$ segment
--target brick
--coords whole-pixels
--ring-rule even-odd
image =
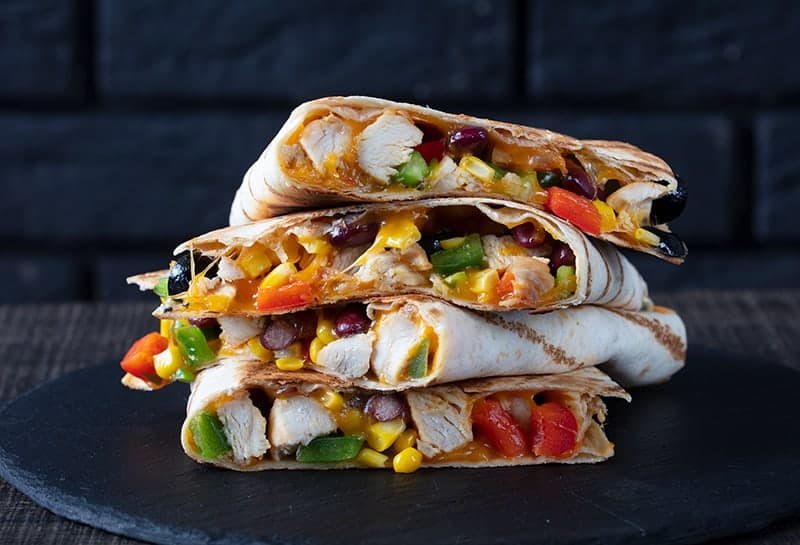
[[[98,82],[102,93],[108,96],[147,97],[168,95],[175,97],[218,97],[290,100],[294,102],[331,94],[365,94],[422,99],[437,97],[504,98],[511,92],[512,76],[511,50],[513,5],[510,0],[496,2],[455,0],[436,2],[418,0],[389,4],[353,1],[332,3],[327,1],[254,3],[215,1],[192,2],[187,0],[177,2],[101,0],[98,6],[99,36]]]
[[[755,97],[770,99],[800,91],[800,71],[792,68],[796,65],[796,48],[792,47],[800,21],[800,11],[796,2],[789,0],[766,2],[731,2],[724,0],[714,0],[686,5],[655,0],[640,1],[634,6],[626,2],[600,3],[589,0],[541,0],[529,14],[528,23],[532,37],[528,44],[527,82],[529,95],[534,97],[613,98],[629,101],[658,102],[664,100],[722,99]]]
[[[769,113],[761,115],[757,120],[754,134],[756,150],[756,164],[755,171],[756,189],[753,196],[755,200],[755,213],[754,217],[756,236],[762,241],[785,240],[800,240],[800,222],[797,215],[800,210],[800,156],[797,151],[797,128],[800,123],[800,111],[789,113]]]
[[[92,295],[95,300],[106,301],[130,301],[151,303],[155,307],[158,303],[158,298],[151,292],[140,291],[137,287],[126,283],[125,279],[130,276],[141,273],[165,269],[169,267],[169,262],[172,257],[172,248],[163,247],[161,253],[157,252],[158,248],[153,248],[153,252],[145,254],[101,255],[94,259],[93,266],[93,278]]]
[[[86,277],[78,259],[64,256],[41,256],[30,254],[11,254],[3,251],[0,255],[0,261],[3,265],[0,269],[0,284],[3,288],[0,292],[0,304],[66,301],[86,299],[85,281]]]
[[[751,289],[800,288],[800,251],[793,249],[775,249],[729,248],[725,250],[705,249],[694,250],[690,248],[689,255],[683,265],[677,266],[664,262],[654,257],[627,251],[625,253],[647,281],[650,291],[662,292],[695,289]]]
[[[229,207],[242,176],[287,116],[289,111],[276,115],[207,113],[186,115],[161,114],[75,115],[0,115],[0,130],[5,136],[0,142],[0,176],[6,189],[0,204],[0,235],[30,240],[69,241],[123,241],[158,240],[170,245],[227,223]]]
[[[727,240],[742,229],[748,230],[749,226],[740,226],[735,223],[740,221],[735,212],[742,194],[738,191],[735,158],[734,130],[731,122],[721,116],[705,114],[625,114],[621,113],[582,115],[567,113],[537,113],[519,111],[502,113],[490,113],[491,116],[514,122],[550,129],[580,138],[616,140],[626,141],[663,158],[689,185],[689,200],[682,216],[670,223],[671,228],[688,242],[713,242]]]
[[[41,0],[6,0],[0,10],[0,73],[5,74],[0,80],[0,97],[65,97],[80,95],[85,68],[76,64],[77,16],[73,1]]]

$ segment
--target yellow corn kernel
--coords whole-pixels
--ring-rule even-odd
[[[380,453],[389,448],[405,429],[405,423],[401,417],[384,422],[377,422],[369,426],[366,434],[366,438],[368,445]]]
[[[613,231],[616,226],[616,215],[613,209],[609,205],[602,201],[596,199],[592,201],[592,203],[600,214],[601,220],[601,232],[606,232]]]
[[[411,429],[407,429],[396,439],[393,445],[393,448],[396,453],[398,453],[408,448],[415,447],[417,440],[417,434],[416,430]]]
[[[461,159],[458,166],[466,171],[485,184],[490,184],[494,183],[495,177],[495,170],[488,164],[474,156],[468,155]]]
[[[320,318],[317,323],[316,333],[316,337],[324,344],[328,344],[333,341],[337,339],[337,337],[333,331],[334,323],[330,320],[324,318]]]
[[[282,358],[278,358],[274,361],[278,369],[286,371],[295,371],[301,369],[304,365],[304,361],[302,358],[294,357],[286,357]]]
[[[282,244],[283,249],[286,255],[286,261],[290,263],[295,263],[299,261],[304,251],[297,240],[296,236],[288,235],[283,239]]]
[[[276,256],[270,256],[271,251],[258,244],[249,247],[243,248],[239,256],[236,261],[236,264],[248,278],[256,278],[260,276],[271,269],[277,262]]]
[[[259,336],[254,336],[247,342],[247,346],[253,355],[258,359],[263,362],[267,362],[272,361],[274,355],[272,351],[264,347],[261,342]]]
[[[361,409],[354,407],[350,407],[343,412],[338,420],[338,426],[345,435],[358,435],[363,434],[365,425],[366,424],[364,415]]]
[[[440,241],[441,247],[446,250],[452,249],[458,247],[464,243],[465,237],[456,237],[454,238],[445,239]]]
[[[298,243],[310,254],[327,254],[332,250],[332,246],[324,239],[316,237],[298,236]]]
[[[178,348],[177,345],[171,343],[164,351],[154,356],[154,363],[156,374],[161,378],[167,380],[171,378],[183,362],[182,357]]]
[[[412,473],[418,470],[421,465],[423,457],[421,452],[412,447],[409,447],[395,455],[392,462],[394,471],[398,473]]]
[[[409,213],[404,213],[393,216],[386,220],[380,228],[372,247],[404,249],[421,239],[421,234],[414,221],[413,216]]]
[[[497,285],[499,282],[499,275],[496,269],[484,269],[486,270],[472,271],[468,271],[468,284],[470,292],[477,294],[481,294],[494,293]]]
[[[372,468],[384,468],[389,459],[387,456],[369,448],[363,448],[356,457],[355,461],[365,466]]]
[[[282,263],[278,265],[267,274],[261,282],[259,286],[260,289],[280,287],[288,283],[292,275],[297,273],[297,269],[293,263]]]
[[[335,153],[331,152],[332,153],[327,154],[323,162],[323,167],[326,172],[330,174],[335,172],[337,168],[338,159]]]
[[[312,362],[316,364],[318,359],[319,351],[326,345],[317,337],[310,342],[309,348],[309,357]]]
[[[637,228],[634,232],[634,236],[638,241],[642,242],[651,246],[658,246],[660,243],[660,237],[654,233],[642,228]]]
[[[344,406],[345,401],[342,395],[335,391],[326,388],[319,398],[322,405],[331,411],[336,412],[340,411]]]
[[[173,322],[172,320],[161,319],[160,322],[160,334],[164,337],[169,338]]]

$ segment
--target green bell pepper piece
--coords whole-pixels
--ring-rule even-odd
[[[153,292],[157,295],[161,297],[169,297],[168,288],[168,277],[162,277],[153,288]]]
[[[175,329],[174,333],[177,344],[184,361],[191,368],[196,368],[212,361],[216,358],[214,351],[210,348],[203,332],[199,327],[189,325]]]
[[[555,281],[556,287],[566,293],[573,293],[576,287],[575,266],[562,265],[556,270]]]
[[[202,412],[194,417],[190,423],[190,428],[194,441],[203,457],[208,458],[215,459],[226,453],[231,451],[231,447],[224,433],[222,424],[216,416],[207,412]]]
[[[430,172],[428,165],[423,157],[418,151],[414,151],[411,156],[408,162],[399,167],[397,173],[394,177],[395,180],[408,187],[417,187]]]
[[[415,379],[424,377],[428,371],[428,357],[430,345],[430,339],[424,339],[421,343],[416,353],[409,362],[408,373],[409,378]]]
[[[173,379],[181,382],[185,382],[187,383],[192,382],[196,379],[196,374],[192,371],[188,369],[183,368],[179,368],[173,375]]]
[[[430,257],[430,260],[435,272],[447,276],[451,275],[470,267],[480,267],[483,261],[484,255],[479,234],[472,234],[465,237],[464,242],[458,247],[433,253]]]
[[[297,462],[310,463],[339,462],[353,459],[357,456],[364,441],[363,437],[357,436],[337,436],[333,437],[318,437],[309,442],[307,445],[300,445],[297,450],[296,455]]]
[[[446,285],[452,288],[456,287],[461,283],[467,281],[467,276],[464,271],[460,271],[444,278],[443,280]]]

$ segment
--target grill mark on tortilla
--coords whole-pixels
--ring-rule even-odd
[[[606,281],[604,289],[598,300],[602,301],[604,297],[606,297],[608,293],[609,289],[611,285],[611,277],[612,279],[611,271],[609,267],[607,259],[601,259],[606,271]]]
[[[541,335],[531,328],[519,323],[509,321],[497,314],[483,313],[484,319],[492,324],[517,334],[521,338],[526,339],[532,343],[541,345],[546,355],[552,359],[556,364],[565,366],[571,369],[575,369],[583,366],[580,362],[568,354],[561,348],[547,341],[543,335]]]
[[[586,296],[582,299],[586,300],[586,298],[591,297],[592,276],[593,276],[591,269],[591,260],[587,259],[587,264],[586,271],[587,281]],[[590,254],[585,237],[583,237],[580,239],[583,246],[583,255],[587,256],[587,258]]]
[[[684,360],[686,356],[686,347],[681,337],[672,332],[669,327],[654,320],[649,319],[634,312],[609,308],[608,310],[613,312],[625,319],[650,330],[658,342],[664,346],[676,360]]]

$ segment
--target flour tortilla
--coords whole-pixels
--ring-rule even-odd
[[[461,433],[472,438],[472,430],[468,423],[472,405],[479,399],[494,393],[518,390],[543,390],[571,393],[569,405],[579,423],[578,448],[573,456],[565,459],[536,456],[528,456],[511,459],[500,458],[487,461],[453,461],[439,462],[423,461],[423,467],[481,467],[527,465],[550,463],[589,463],[602,461],[613,455],[613,445],[606,437],[601,425],[605,418],[606,410],[600,396],[620,398],[630,400],[630,395],[596,368],[587,368],[563,374],[525,377],[487,379],[409,391],[401,394],[409,405],[411,419],[419,434],[418,448],[424,451],[431,448],[432,435],[442,430]],[[230,360],[200,372],[194,384],[187,406],[187,416],[181,431],[181,442],[186,454],[195,461],[241,471],[254,471],[272,469],[340,469],[357,467],[354,463],[310,464],[273,459],[268,452],[262,459],[246,464],[236,463],[231,456],[215,459],[204,458],[194,444],[189,424],[195,416],[214,407],[218,402],[247,396],[250,389],[291,386],[304,395],[322,387],[368,395],[370,391],[319,373],[301,371],[295,372],[280,371],[256,361]],[[456,411],[457,418],[447,422],[440,416],[448,411]]]
[[[311,185],[302,180],[292,178],[284,168],[287,140],[310,121],[332,114],[345,120],[372,121],[385,112],[397,112],[412,118],[428,118],[456,126],[484,127],[500,139],[515,145],[562,155],[569,154],[624,174],[633,181],[628,186],[638,186],[627,210],[632,214],[648,217],[652,201],[676,190],[679,182],[670,167],[661,159],[627,143],[601,140],[580,140],[546,130],[463,115],[449,114],[420,106],[367,97],[352,96],[324,98],[305,103],[296,108],[256,162],[248,169],[234,199],[230,214],[230,225],[243,224],[305,208],[315,208],[353,202],[381,202],[447,196],[481,196],[503,198],[507,196],[484,189],[472,192],[464,188],[420,191],[372,191],[354,186],[351,190],[338,191],[319,184]],[[644,252],[675,263],[681,263],[683,258],[667,257],[652,246],[609,232],[599,237],[614,244]],[[658,225],[659,229],[669,232],[667,225]]]
[[[435,293],[432,288],[401,285],[388,290],[378,288],[357,290],[345,293],[339,288],[336,293],[318,294],[306,308],[346,301],[361,301],[394,295],[413,294],[436,296],[460,305],[483,311],[498,311],[522,309],[540,312],[585,304],[590,304],[635,311],[652,307],[645,281],[631,263],[610,244],[599,241],[592,241],[571,225],[530,206],[496,199],[478,198],[443,198],[409,202],[366,204],[336,209],[326,209],[294,214],[214,231],[181,244],[175,251],[196,250],[211,256],[223,255],[231,246],[249,246],[258,242],[268,247],[278,247],[287,233],[313,222],[332,223],[335,218],[350,214],[358,214],[369,210],[379,216],[393,212],[430,210],[438,208],[459,206],[474,208],[493,221],[511,226],[531,221],[539,224],[556,239],[567,244],[575,255],[576,290],[573,294],[558,300],[509,306],[456,300]],[[168,300],[155,313],[162,317],[177,317],[188,316]],[[128,282],[139,283],[140,277],[131,277]],[[242,311],[241,315],[256,315],[261,313]],[[210,311],[204,316],[215,316]]]

